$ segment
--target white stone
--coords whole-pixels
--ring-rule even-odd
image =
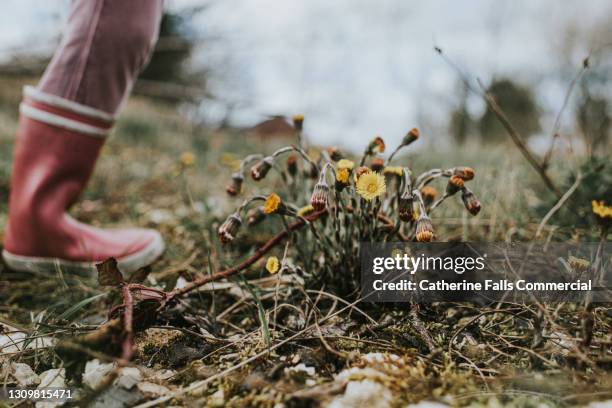
[[[27,387],[40,384],[40,380],[39,376],[35,373],[29,365],[23,363],[11,362],[11,371],[12,375],[15,379],[20,387]]]
[[[111,372],[115,364],[109,363],[102,363],[97,359],[93,360],[89,361],[86,364],[83,376],[83,383],[92,389],[96,389],[102,382],[107,374]]]

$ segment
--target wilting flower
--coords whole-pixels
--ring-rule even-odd
[[[454,175],[450,177],[446,187],[446,194],[450,196],[455,194],[465,186],[465,180],[460,177],[456,175]]]
[[[288,156],[286,164],[288,173],[293,177],[295,177],[297,173],[298,169],[297,162],[297,158],[295,154],[292,154]]]
[[[612,206],[607,206],[604,201],[600,201],[592,200],[592,211],[595,215],[598,221],[603,225],[609,225],[612,221]]]
[[[337,169],[341,169],[345,168],[349,170],[353,170],[354,166],[354,162],[350,160],[346,159],[342,159],[337,162],[336,167]]]
[[[311,196],[310,203],[314,209],[318,211],[323,209],[327,206],[327,202],[329,190],[327,183],[323,177],[321,177],[315,186],[313,192]]]
[[[384,176],[375,172],[369,171],[362,174],[358,179],[356,185],[356,190],[359,195],[364,199],[369,201],[385,193],[386,191],[386,186]]]
[[[434,187],[430,186],[423,186],[420,192],[425,205],[428,206],[432,204],[435,199],[438,195],[437,191]]]
[[[236,234],[242,223],[242,221],[238,212],[229,215],[225,221],[221,225],[218,230],[218,235],[222,244],[230,242],[234,239]]]
[[[383,173],[385,175],[402,177],[403,175],[403,167],[399,166],[388,166],[384,168]]]
[[[315,209],[311,204],[304,206],[299,209],[298,210],[296,215],[299,217],[304,217],[311,214],[315,211]]]
[[[233,174],[232,175],[232,181],[226,187],[226,192],[231,196],[235,196],[239,194],[241,192],[244,179],[244,177],[241,172],[237,172]]]
[[[423,212],[422,212],[419,217],[417,221],[416,228],[416,238],[418,242],[428,242],[432,241],[434,237],[434,233],[433,226],[429,217]]]
[[[251,169],[251,175],[254,181],[258,181],[264,178],[273,165],[274,161],[273,157],[267,156],[255,164]]]
[[[479,201],[475,196],[472,191],[465,187],[464,186],[461,197],[465,207],[473,216],[477,215],[481,209],[481,205]]]
[[[385,162],[383,158],[378,157],[373,159],[370,165],[371,169],[376,172],[380,172],[384,167]]]
[[[280,196],[275,193],[270,193],[266,199],[263,206],[263,212],[268,215],[273,214],[280,212],[283,208],[283,204]]]
[[[337,147],[328,147],[326,150],[332,161],[338,161],[342,159],[343,157],[343,155]]]
[[[303,130],[304,115],[300,114],[297,114],[293,116],[293,124],[295,129],[299,131]]]
[[[406,222],[410,222],[415,220],[416,216],[413,207],[414,198],[412,194],[409,190],[406,190],[401,196],[399,200],[398,211],[398,215],[401,221]]]
[[[401,143],[401,146],[408,146],[419,138],[420,134],[419,130],[417,128],[413,128],[405,135]]]
[[[474,170],[470,167],[456,167],[453,172],[453,175],[455,175],[461,178],[466,181],[472,180],[474,178],[475,174]]]
[[[346,187],[349,183],[350,170],[346,168],[341,168],[336,171],[336,178],[335,187],[340,191]]]
[[[263,210],[263,207],[258,207],[256,208],[252,208],[247,214],[247,222],[249,226],[253,226],[257,224],[265,219],[266,215]]]
[[[280,269],[280,263],[277,257],[273,256],[269,256],[266,262],[266,270],[271,274],[276,274]]]
[[[190,167],[194,165],[195,163],[195,157],[194,153],[190,152],[185,152],[180,155],[180,163],[185,167]]]

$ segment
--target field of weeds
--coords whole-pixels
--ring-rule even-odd
[[[568,215],[565,206],[541,222],[560,199],[545,186],[540,176],[510,142],[495,146],[472,145],[424,148],[431,135],[409,130],[391,164],[378,156],[396,149],[375,138],[357,156],[326,146],[309,146],[300,136],[301,119],[294,117],[295,138],[262,142],[236,130],[215,131],[192,124],[173,108],[132,97],[105,149],[88,188],[72,212],[80,220],[103,226],[137,225],[158,228],[168,244],[164,258],[133,276],[122,276],[110,260],[100,266],[100,277],[84,278],[64,275],[60,269],[42,277],[0,270],[0,354],[2,384],[26,386],[69,386],[75,390],[80,406],[250,406],[273,407],[329,406],[333,407],[442,406],[585,406],[612,399],[612,309],[609,304],[560,302],[527,304],[499,302],[478,306],[471,303],[421,303],[377,304],[359,301],[359,241],[438,241],[584,241],[605,244],[610,220],[593,212],[587,182],[609,190],[610,164],[574,156],[555,156],[545,171],[563,194],[573,187],[576,194],[561,201],[575,207]],[[4,227],[12,150],[21,82],[0,82],[0,227]],[[581,169],[582,184],[574,188],[576,169]]]

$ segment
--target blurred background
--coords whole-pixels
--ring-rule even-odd
[[[419,147],[450,146],[468,141],[498,142],[508,138],[479,95],[468,89],[479,90],[478,79],[494,96],[536,153],[545,151],[559,111],[567,104],[558,124],[563,141],[557,147],[590,151],[609,147],[611,107],[612,33],[612,1],[600,0],[558,2],[553,0],[500,2],[439,0],[426,2],[395,0],[282,1],[262,0],[167,0],[160,40],[154,56],[134,91],[179,108],[186,118],[209,128],[253,129],[262,133],[281,133],[286,129],[279,117],[305,113],[307,137],[314,143],[339,145],[351,149],[357,140],[360,146],[378,133],[392,145],[400,140],[406,130],[416,125],[428,139]],[[39,77],[59,40],[70,1],[5,0],[0,18],[0,77],[21,76]],[[579,72],[585,58],[589,56],[589,67],[566,102],[567,88]],[[433,49],[439,46],[454,67]],[[461,72],[470,83],[462,81]]]

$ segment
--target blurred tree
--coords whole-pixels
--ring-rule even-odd
[[[467,102],[469,95],[469,88],[463,81],[461,84],[461,92],[459,106],[451,112],[450,127],[449,131],[456,143],[461,144],[465,143],[468,135],[474,129],[474,121],[467,108]]]
[[[508,79],[501,79],[493,81],[487,90],[494,97],[513,125],[522,136],[527,138],[540,130],[539,118],[540,110],[530,89],[519,85]],[[488,107],[478,123],[482,140],[486,142],[498,141],[506,137],[505,131],[493,112]]]
[[[600,148],[607,145],[609,141],[611,120],[609,109],[609,103],[604,97],[594,96],[589,92],[587,87],[584,86],[581,98],[578,103],[576,109],[576,120],[589,154],[592,155],[597,152]]]

